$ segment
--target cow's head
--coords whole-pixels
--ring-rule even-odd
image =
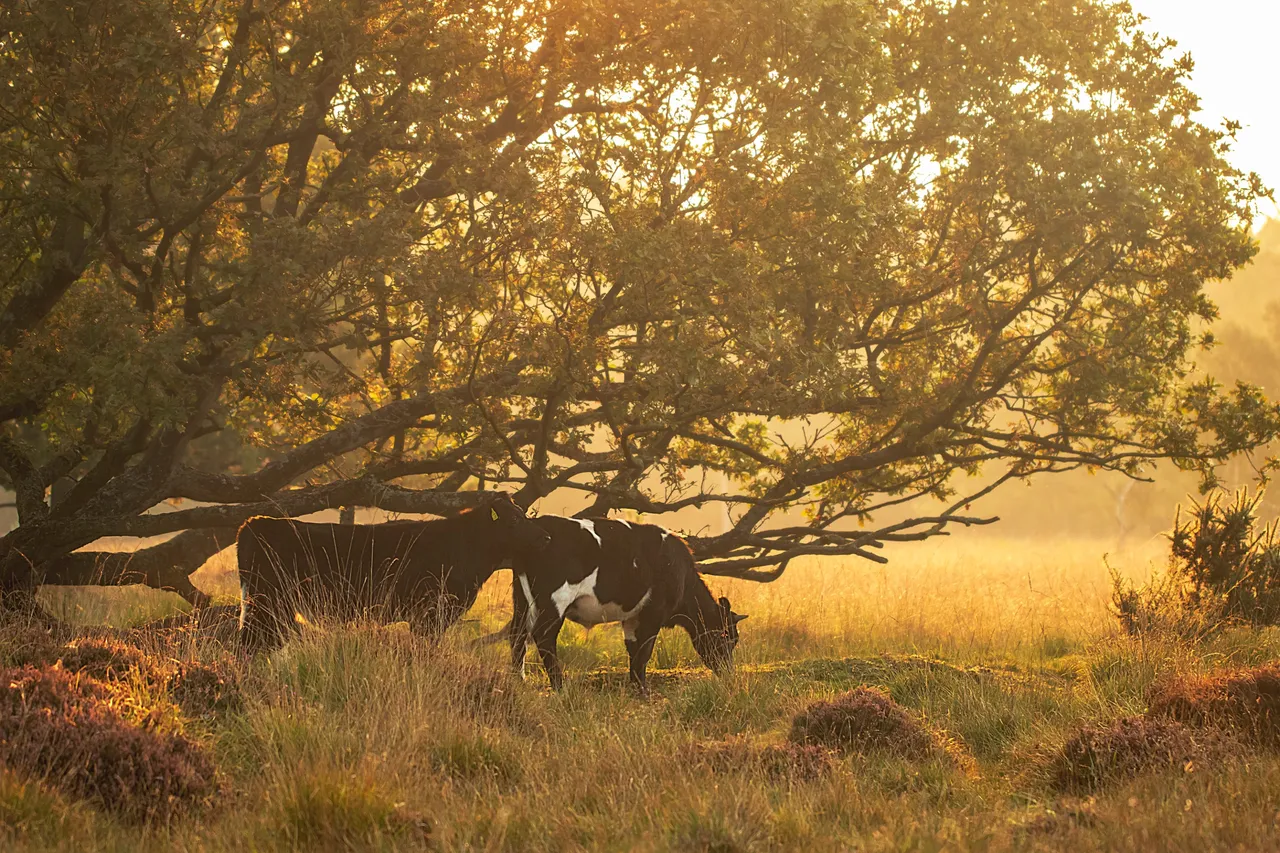
[[[708,608],[703,614],[704,629],[695,633],[692,638],[695,649],[703,660],[712,671],[718,674],[731,668],[733,654],[739,639],[738,623],[748,618],[746,615],[734,613],[727,597],[721,596],[713,608]]]
[[[541,551],[550,544],[551,535],[526,516],[524,510],[515,504],[508,494],[494,491],[488,501],[475,510],[482,536],[490,537],[491,542],[509,554]]]

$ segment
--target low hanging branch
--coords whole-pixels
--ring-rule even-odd
[[[689,538],[706,572],[770,581],[800,556],[885,559],[880,547],[992,522],[965,505],[1010,481],[1087,466],[1137,477],[1152,460],[1171,459],[1211,480],[1216,464],[1280,435],[1280,411],[1255,388],[1189,381],[1195,329],[1214,316],[1203,285],[1247,263],[1256,249],[1248,230],[1262,190],[1224,158],[1231,139],[1197,122],[1185,62],[1111,0],[950,3],[618,0],[604,5],[372,1],[352,6],[339,28],[305,4],[272,4],[246,15],[239,0],[199,4],[129,3],[87,18],[65,4],[1,6],[0,113],[6,117],[0,239],[0,478],[13,493],[20,524],[0,539],[0,593],[29,595],[40,580],[141,581],[199,599],[187,576],[251,514],[299,515],[344,505],[448,515],[468,505],[467,483],[495,484],[544,509],[586,497],[584,513],[633,512],[675,528],[708,507],[729,527]],[[177,536],[128,556],[81,551],[103,536]],[[962,499],[966,477],[1002,473]],[[1054,25],[1027,30],[1028,13]]]

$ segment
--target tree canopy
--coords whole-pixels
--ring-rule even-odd
[[[1112,0],[447,0],[418,4],[369,0],[25,3],[0,8],[0,467],[15,493],[20,525],[0,541],[3,589],[125,575],[125,561],[77,550],[103,536],[182,535],[131,558],[128,571],[196,598],[187,577],[246,516],[358,505],[447,514],[469,504],[476,484],[511,488],[525,506],[563,489],[585,494],[588,513],[632,510],[657,516],[715,502],[729,506],[730,529],[690,540],[705,572],[769,579],[799,554],[877,556],[876,546],[982,520],[969,503],[1006,481],[1084,466],[1128,472],[1165,457],[1201,471],[1275,436],[1280,416],[1255,388],[1191,380],[1189,358],[1215,311],[1201,287],[1247,262],[1255,250],[1248,228],[1262,187],[1224,160],[1232,136],[1196,122],[1189,61]],[[210,447],[237,449],[242,464],[229,468]],[[967,493],[962,473],[995,472]],[[903,515],[912,500],[937,508]]]

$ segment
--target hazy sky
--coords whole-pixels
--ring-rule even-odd
[[[1280,60],[1280,0],[1130,0],[1134,10],[1150,18],[1146,27],[1176,40],[1181,51],[1190,52],[1196,62],[1191,87],[1201,98],[1205,115],[1200,120],[1217,127],[1225,116],[1243,124],[1232,159],[1238,167],[1260,173],[1268,186],[1280,195]],[[1280,216],[1276,206],[1265,202],[1264,214]]]

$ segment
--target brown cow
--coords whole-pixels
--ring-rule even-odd
[[[497,568],[546,547],[551,538],[505,495],[496,493],[491,500],[454,518],[429,521],[399,521],[373,525],[325,524],[266,517],[251,518],[238,530],[237,545],[242,601],[239,637],[245,650],[254,651],[279,645],[294,627],[296,611],[318,607],[344,618],[372,612],[375,617],[392,621],[407,620],[416,632],[437,637],[473,604],[480,588]]]

